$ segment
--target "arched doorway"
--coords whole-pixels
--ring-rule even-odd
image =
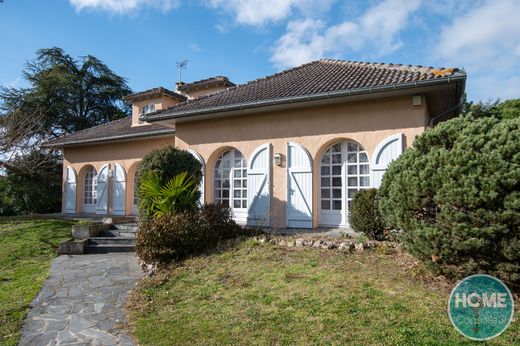
[[[231,149],[221,154],[216,161],[213,174],[213,201],[216,203],[221,203],[230,207],[237,222],[246,223],[248,210],[247,199],[247,164],[241,152],[235,149]]]
[[[319,224],[324,226],[337,227],[344,227],[348,226],[348,215],[349,203],[357,192],[362,189],[366,189],[370,187],[370,174],[369,159],[367,153],[359,144],[349,141],[343,141],[334,144],[327,148],[320,161],[319,168]]]
[[[97,197],[97,172],[94,167],[90,166],[86,170],[84,178],[83,193],[83,213],[96,213]]]

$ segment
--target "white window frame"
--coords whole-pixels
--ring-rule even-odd
[[[248,208],[247,201],[247,163],[240,151],[233,149],[221,154],[216,161],[213,174],[213,201],[216,203],[221,203],[229,206],[233,212],[247,212]],[[226,181],[229,183],[229,186],[224,186]],[[237,201],[240,205],[239,207],[235,206]]]
[[[140,114],[143,115],[149,114],[150,113],[155,112],[156,108],[154,103],[148,103],[144,105],[141,108]]]
[[[348,227],[348,213],[350,202],[353,198],[356,192],[362,189],[369,189],[371,186],[371,179],[370,162],[368,154],[361,145],[350,141],[337,142],[328,147],[320,160],[319,167],[319,183],[318,196],[319,224],[323,226],[331,226]],[[328,209],[327,206],[327,201],[329,201]]]
[[[86,172],[84,179],[83,204],[83,208],[84,212],[92,213],[96,213],[97,197],[97,170],[93,167],[89,167]]]

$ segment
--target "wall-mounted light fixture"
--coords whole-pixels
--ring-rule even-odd
[[[113,178],[114,174],[114,173],[113,169],[109,169],[108,172],[108,176],[109,178]]]
[[[278,166],[282,166],[282,155],[279,153],[275,153],[274,156],[275,164]]]

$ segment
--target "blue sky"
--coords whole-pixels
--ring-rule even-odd
[[[157,86],[172,88],[177,79],[176,61],[188,59],[188,67],[183,76],[185,82],[217,75],[225,75],[238,84],[322,57],[361,61],[385,62],[465,68],[468,74],[467,92],[470,100],[506,99],[520,97],[520,0],[468,1],[441,0],[433,1],[409,0],[367,0],[363,1],[333,0],[49,0],[45,1],[23,0],[5,0],[0,6],[0,27],[2,46],[0,57],[0,85],[24,86],[21,71],[26,61],[33,58],[36,49],[57,46],[74,56],[93,55],[104,61],[117,73],[127,78],[132,89],[137,91]]]

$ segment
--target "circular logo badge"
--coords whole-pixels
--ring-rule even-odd
[[[467,277],[458,283],[452,291],[449,298],[448,307],[448,312],[451,322],[457,330],[463,335],[473,340],[488,340],[496,337],[506,330],[512,320],[514,311],[514,302],[512,294],[506,285],[500,280],[492,276],[483,274],[478,274]]]

